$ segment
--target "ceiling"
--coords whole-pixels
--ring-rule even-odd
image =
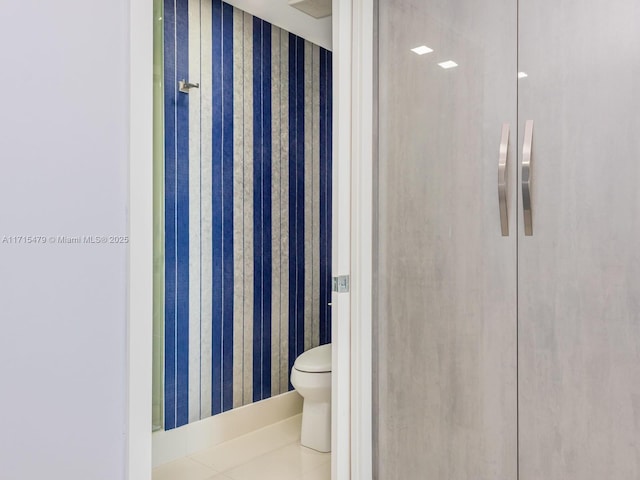
[[[332,16],[317,19],[293,7],[288,4],[289,0],[224,0],[228,3],[236,7],[288,31],[306,39],[329,50],[332,49],[331,39],[332,33]],[[312,3],[317,4],[319,0],[313,0]]]

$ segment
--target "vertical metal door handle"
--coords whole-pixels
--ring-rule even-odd
[[[532,215],[531,192],[531,173],[532,143],[533,120],[527,120],[525,124],[525,129],[523,145],[522,174],[522,188],[523,210],[525,236],[532,236]]]
[[[508,151],[509,129],[509,124],[503,124],[499,151],[498,174],[498,193],[500,220],[501,230],[502,236],[509,236],[508,220],[507,197],[507,161]]]

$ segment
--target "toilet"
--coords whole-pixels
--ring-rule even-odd
[[[332,356],[331,343],[308,350],[297,357],[291,372],[291,383],[295,389],[303,398],[303,405],[301,439],[302,445],[320,452],[329,452],[331,448],[331,368]]]

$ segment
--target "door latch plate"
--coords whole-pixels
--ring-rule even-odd
[[[343,275],[337,276],[332,278],[332,283],[333,287],[332,288],[333,292],[342,293],[349,292],[350,282],[349,275]]]

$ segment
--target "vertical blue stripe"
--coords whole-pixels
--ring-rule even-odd
[[[297,226],[296,205],[297,186],[296,182],[297,154],[296,142],[297,136],[296,106],[297,96],[297,71],[295,67],[296,53],[296,36],[289,33],[289,110],[288,114],[289,122],[289,246],[289,327],[288,350],[289,372],[290,373],[296,358],[297,323],[296,308],[297,304],[296,300],[297,292],[296,286],[297,254],[298,230]],[[293,388],[289,381],[289,391]]]
[[[223,280],[223,261],[224,255],[223,234],[223,125],[222,64],[222,2],[218,0],[213,0],[212,5],[212,153],[212,385],[211,389],[212,401],[212,415],[222,412],[222,344],[224,303]]]
[[[321,250],[320,263],[321,289],[320,344],[331,343],[331,308],[328,304],[331,300],[331,210],[331,191],[332,175],[331,164],[332,146],[331,127],[332,123],[331,66],[331,53],[321,48],[320,53],[320,160],[320,206],[321,210],[320,233],[320,246]]]
[[[297,325],[296,356],[304,352],[305,325],[304,318],[305,280],[305,187],[305,75],[304,71],[305,61],[305,40],[296,36],[296,107],[297,136],[296,141],[296,200],[297,234],[298,240],[296,246],[297,253],[296,270],[296,321]]]
[[[189,392],[188,376],[189,358],[189,105],[188,94],[177,94],[176,114],[176,138],[177,146],[176,173],[176,258],[177,262],[176,335],[177,342],[176,367],[176,426],[188,424]],[[176,50],[177,54],[176,65],[176,73],[178,78],[188,78],[188,0],[176,0]],[[177,90],[177,81],[173,80],[173,88]]]
[[[254,151],[254,275],[253,390],[254,402],[271,396],[271,277],[272,273],[271,256],[271,175],[271,24],[254,17],[253,59]]]
[[[253,402],[262,399],[262,390],[260,386],[260,374],[262,359],[260,337],[262,333],[262,214],[262,120],[261,116],[262,110],[262,92],[260,88],[262,71],[260,64],[262,41],[262,22],[258,17],[253,17],[253,148],[253,367]]]
[[[332,52],[325,51],[326,58],[327,78],[326,86],[327,94],[327,101],[325,125],[328,139],[326,143],[327,153],[326,182],[328,191],[325,206],[327,213],[326,226],[327,230],[326,245],[326,252],[325,254],[327,261],[326,286],[330,300],[332,288],[332,184],[332,117],[333,108],[332,97],[332,87],[333,83],[332,68]],[[332,338],[331,324],[332,312],[331,306],[326,305],[327,311],[325,322],[325,343],[330,343]]]
[[[304,155],[305,139],[304,123],[305,101],[304,88],[305,84],[304,73],[304,40],[290,33],[289,64],[289,169],[289,208],[290,226],[289,231],[290,239],[289,268],[290,272],[289,279],[289,368],[291,369],[295,360],[304,350],[304,272],[305,263],[304,258],[304,202],[305,204],[304,173],[305,159]]]
[[[326,51],[321,48],[320,55],[320,119],[319,123],[320,133],[320,160],[321,164],[320,185],[320,202],[321,214],[320,237],[321,259],[320,271],[321,279],[320,283],[321,293],[320,339],[321,344],[326,344],[326,325],[330,292],[327,288],[327,273],[328,269],[327,248],[327,201],[328,197],[327,180],[327,139],[328,137],[326,128],[327,86]]]
[[[262,91],[261,87],[262,79],[261,59],[262,55],[262,22],[258,17],[253,17],[253,143],[254,153],[253,157],[254,173],[253,182],[254,190],[253,194],[254,214],[253,224],[254,248],[254,293],[253,344],[253,401],[262,400],[261,379],[262,363],[261,346],[261,339],[263,324],[262,311],[263,285],[263,256],[262,221],[263,214],[262,201],[263,177],[262,126]]]
[[[272,117],[271,94],[271,25],[263,21],[262,44],[262,59],[261,63],[262,75],[262,135],[263,171],[262,204],[263,219],[262,223],[263,249],[262,259],[263,263],[262,332],[262,365],[261,379],[262,400],[271,396],[271,346],[272,282],[272,220],[271,216],[272,208],[272,158]]]
[[[326,78],[327,74],[326,63],[326,51],[321,48],[319,54],[320,69],[319,78],[319,135],[320,189],[319,193],[320,225],[319,233],[320,239],[320,299],[319,340],[321,345],[326,343],[326,319],[328,308],[329,298],[329,294],[326,283],[327,269],[326,246],[327,238],[326,212],[327,200],[327,164],[326,157],[327,153],[326,142],[327,138],[326,123],[326,109],[327,101]]]
[[[233,128],[233,90],[234,86],[233,71],[233,7],[223,2],[222,13],[222,70],[223,100],[223,180],[223,243],[223,281],[224,285],[223,300],[222,384],[222,412],[233,408],[233,350],[234,294],[233,203],[234,199],[233,180],[234,141]]]
[[[296,359],[296,344],[295,340],[297,336],[296,309],[295,299],[296,295],[295,281],[296,269],[296,251],[295,246],[298,240],[297,235],[295,209],[296,186],[295,181],[296,159],[296,129],[297,123],[295,119],[296,85],[295,53],[296,47],[294,34],[289,34],[289,90],[288,94],[289,102],[288,108],[289,130],[289,197],[288,202],[289,224],[289,306],[288,354],[289,374]],[[289,381],[289,391],[293,388]]]
[[[164,144],[165,156],[165,309],[164,316],[165,320],[164,331],[165,342],[164,351],[165,372],[164,377],[164,423],[165,429],[175,428],[176,386],[175,353],[175,341],[176,325],[175,321],[176,305],[175,290],[176,286],[175,219],[175,202],[176,198],[175,185],[176,178],[175,159],[175,98],[176,92],[175,83],[176,79],[175,66],[175,16],[173,0],[165,0],[164,5],[164,93],[165,133]]]

